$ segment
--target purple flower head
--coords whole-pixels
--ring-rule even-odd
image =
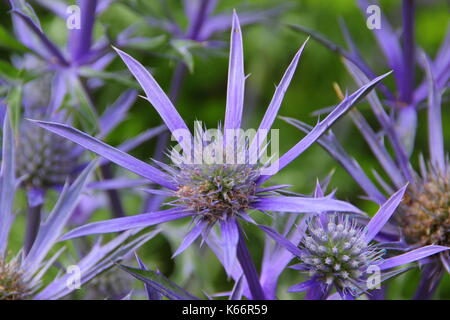
[[[384,251],[377,248],[375,245],[367,243],[364,230],[362,226],[357,225],[356,221],[347,216],[337,215],[331,215],[326,219],[320,219],[320,217],[311,217],[306,223],[306,227],[305,234],[298,248],[302,251],[301,260],[301,265],[295,266],[307,273],[311,280],[321,284],[323,292],[327,292],[329,287],[335,286],[340,291],[344,293],[351,293],[354,295],[358,292],[365,291],[368,275],[366,271],[371,267],[379,264],[384,253]],[[294,293],[298,288],[295,286],[289,290]]]
[[[27,187],[31,206],[36,206],[42,202],[46,190],[50,188],[60,189],[68,177],[70,178],[79,173],[86,164],[85,158],[83,160],[84,149],[69,141],[50,133],[42,128],[38,128],[25,120],[19,120],[16,137],[17,153],[17,175],[22,178],[22,186]],[[77,90],[70,87],[66,79],[59,73],[55,73],[44,71],[38,79],[33,79],[23,84],[21,91],[22,103],[20,109],[21,118],[30,118],[68,123],[72,123],[76,120],[83,119],[82,112],[86,113],[74,99],[67,99],[67,88],[72,93]],[[133,90],[127,90],[111,105],[106,108],[103,114],[98,117],[94,115],[92,116],[98,137],[105,137],[122,122],[137,96],[137,92]],[[25,55],[16,61],[18,69],[37,70],[45,69],[45,63],[31,55]],[[127,150],[132,149],[141,143],[165,130],[162,126],[147,131],[123,144],[122,149]],[[17,84],[12,82],[7,84],[12,91]]]
[[[357,297],[375,288],[379,288],[381,282],[408,269],[407,264],[429,257],[434,254],[447,251],[448,247],[433,245],[423,247],[398,255],[387,254],[385,250],[394,247],[391,243],[380,242],[376,245],[373,241],[383,238],[383,230],[393,214],[403,199],[407,187],[405,186],[394,194],[382,205],[376,215],[365,224],[361,224],[360,219],[339,213],[326,215],[322,214],[310,216],[300,227],[301,238],[297,246],[271,228],[265,227],[268,235],[300,259],[300,263],[290,267],[306,273],[308,280],[290,288],[289,292],[299,292],[306,291],[306,299],[325,299],[331,295],[334,289],[344,299]],[[376,271],[379,276],[377,280],[372,276]],[[404,266],[400,269],[388,270],[400,266]]]
[[[84,149],[66,139],[62,138],[50,133],[46,130],[37,127],[26,120],[20,120],[19,129],[15,139],[17,147],[17,174],[21,178],[21,186],[27,188],[29,203],[33,207],[42,203],[46,190],[51,189],[60,190],[68,178],[72,179],[86,166]],[[61,100],[58,105],[52,105],[51,99],[44,101],[32,99],[29,95],[27,100],[23,105],[23,117],[62,122],[72,123],[74,117],[68,110],[62,109]],[[134,90],[127,90],[99,117],[99,131],[97,136],[105,137],[122,121],[124,116],[135,101],[137,94]],[[147,131],[123,144],[122,149],[127,150],[133,149],[138,145],[165,130],[162,126]],[[33,80],[24,87],[24,96],[40,87],[42,92],[51,91],[51,84],[45,76],[42,80]],[[107,164],[104,160],[101,165]]]
[[[75,144],[63,139],[50,135],[44,130],[32,125],[27,121],[23,121],[20,126],[20,130],[17,139],[17,174],[21,177],[26,177],[22,184],[28,187],[43,189],[63,185],[67,178],[75,172],[80,163],[80,154],[77,149]]]
[[[83,87],[78,67],[89,64],[91,68],[99,70],[105,65],[106,47],[104,42],[102,51],[98,49],[98,44],[93,44],[92,37],[92,31],[97,11],[102,10],[104,6],[97,6],[97,2],[104,3],[105,1],[90,0],[90,1],[81,0],[76,3],[80,8],[82,28],[71,30],[69,44],[70,57],[66,56],[42,31],[39,20],[33,9],[25,0],[10,0],[14,30],[18,39],[31,50],[32,54],[27,54],[14,60],[17,69],[31,70],[39,74],[39,78],[26,82],[23,86],[23,114],[25,118],[32,118],[53,121],[72,123],[73,115],[66,110],[61,110],[67,106],[64,100],[69,92],[79,102],[74,106],[80,108],[80,96],[76,91]],[[84,164],[81,160],[82,150],[74,144],[51,135],[47,131],[39,129],[25,121],[21,121],[16,139],[17,147],[17,175],[24,178],[23,185],[32,189],[32,199],[36,195],[41,198],[44,191],[49,188],[60,188],[64,183],[67,177],[80,171]],[[101,122],[100,134],[104,135],[114,127],[132,104],[136,95],[131,91],[123,95],[117,102],[122,105],[107,110],[106,117],[102,117]],[[67,5],[60,3],[50,6],[52,10],[62,14],[62,18],[67,19]],[[34,199],[33,206],[37,205],[42,199]],[[13,82],[7,84],[12,88],[19,84]],[[105,119],[110,121],[104,126]],[[45,6],[49,4],[43,0]],[[86,102],[91,105],[90,101]]]
[[[430,61],[426,56],[422,56],[427,76],[428,90],[428,138],[429,160],[420,155],[418,171],[414,169],[406,152],[401,143],[402,131],[397,128],[393,119],[387,115],[374,91],[368,95],[368,101],[386,139],[393,149],[393,156],[388,150],[388,146],[379,139],[379,135],[369,124],[362,114],[354,109],[350,114],[351,118],[361,133],[389,180],[383,179],[379,173],[373,170],[374,176],[381,188],[376,187],[361,169],[356,161],[349,156],[332,133],[319,139],[319,143],[343,166],[366,193],[368,197],[378,203],[382,203],[385,199],[384,193],[389,194],[406,183],[410,183],[405,198],[394,215],[392,224],[396,227],[387,233],[385,240],[390,241],[400,241],[405,249],[425,248],[431,245],[435,245],[450,248],[450,243],[448,238],[449,222],[448,204],[450,200],[449,193],[449,161],[444,149],[444,138],[442,126],[441,105],[441,92],[438,88],[435,75]],[[421,258],[420,265],[426,265],[416,298],[430,298],[445,271],[449,272],[450,259],[448,251],[444,250],[432,256]],[[349,61],[345,60],[346,65],[359,84],[368,80],[358,67]],[[298,121],[291,119],[286,120],[303,131],[307,132],[311,130]]]
[[[110,0],[80,0],[76,2],[77,11],[71,14],[79,14],[79,26],[67,27],[69,33],[66,48],[61,48],[48,37],[42,29],[40,22],[31,5],[23,0],[10,0],[11,11],[14,31],[19,41],[32,52],[17,60],[16,64],[18,69],[24,68],[44,78],[45,82],[50,81],[50,89],[43,92],[36,97],[49,97],[50,101],[46,106],[52,112],[57,110],[67,95],[71,96],[80,109],[85,108],[84,112],[88,112],[91,123],[96,116],[95,105],[91,100],[91,91],[103,83],[99,77],[115,56],[110,50],[111,40],[104,37],[94,42],[93,33],[96,18],[109,4]],[[69,23],[71,13],[69,4],[61,2],[48,3],[49,1],[42,0],[37,2],[48,8],[55,14]],[[34,64],[30,65],[28,60],[33,60]],[[29,100],[26,96],[24,101]]]
[[[86,182],[96,165],[95,161],[89,164],[75,178],[72,184],[65,183],[58,200],[51,212],[45,214],[46,218],[38,222],[35,237],[31,243],[26,242],[21,250],[13,256],[8,245],[10,229],[16,217],[13,211],[14,198],[19,182],[15,175],[16,153],[13,132],[8,115],[4,118],[0,181],[0,288],[0,299],[56,299],[64,297],[73,291],[75,287],[66,285],[72,275],[69,271],[60,273],[48,283],[49,276],[47,272],[57,259],[61,258],[64,248],[57,249],[56,245],[69,221],[72,213],[80,201],[81,195],[86,188]],[[134,250],[154,236],[158,232],[140,232],[140,230],[134,230],[122,234],[110,241],[103,244],[99,240],[77,260],[76,266],[83,275],[80,284],[84,284],[112,266],[114,261],[124,258],[130,251]]]
[[[68,70],[82,65],[91,64],[106,58],[109,43],[104,39],[94,44],[92,37],[93,29],[97,12],[98,3],[105,1],[89,0],[80,0],[76,2],[79,9],[80,17],[82,28],[75,27],[71,29],[67,46],[67,50],[69,54],[65,54],[42,30],[39,20],[32,7],[26,1],[20,0],[9,0],[11,5],[14,30],[19,40],[35,54],[48,64],[49,68],[61,71],[64,69]],[[56,10],[56,13],[66,21],[68,18],[67,6],[61,4],[65,9]],[[50,7],[54,13],[56,8]]]
[[[417,127],[417,110],[422,107],[427,97],[428,86],[426,77],[416,84],[416,70],[419,65],[426,71],[426,66],[421,56],[416,40],[415,14],[417,0],[402,0],[402,27],[399,33],[385,18],[385,14],[381,13],[380,18],[380,28],[376,27],[371,30],[375,37],[380,50],[386,59],[386,66],[393,70],[396,87],[395,93],[382,84],[378,87],[387,105],[393,109],[396,120],[395,126],[398,131],[400,141],[408,154],[412,154]],[[343,21],[341,21],[343,34],[348,46],[348,50],[336,44],[317,33],[302,26],[292,25],[293,29],[309,34],[320,43],[334,52],[338,53],[355,66],[364,77],[372,78],[374,74],[373,70],[367,62],[361,55],[348,30]],[[448,32],[434,60],[428,61],[435,76],[436,89],[440,91],[448,87],[450,76],[450,31],[450,25],[447,25]],[[379,6],[378,1],[356,0],[366,19],[367,9],[374,4]],[[354,78],[356,82],[360,82],[360,78],[350,69],[350,73]]]
[[[194,217],[194,224],[192,229],[186,236],[176,253],[179,254],[201,235],[206,238],[213,222],[218,224],[221,231],[224,254],[224,266],[228,271],[234,263],[237,256],[244,260],[247,253],[244,248],[238,219],[253,222],[247,212],[252,209],[263,211],[280,211],[293,213],[329,211],[358,212],[360,211],[348,203],[326,197],[316,198],[281,196],[276,196],[279,187],[263,188],[262,184],[297,157],[312,144],[338,119],[385,77],[381,75],[349,96],[326,118],[315,127],[312,132],[279,159],[274,172],[260,171],[246,162],[238,166],[225,164],[220,165],[204,163],[200,166],[171,166],[160,164],[164,171],[141,161],[77,130],[65,125],[40,121],[36,121],[41,127],[67,138],[125,168],[166,188],[168,191],[154,191],[176,198],[170,209],[89,224],[73,230],[66,235],[65,239],[100,233],[114,232],[153,225],[186,217]],[[191,155],[192,137],[185,123],[168,98],[151,75],[140,63],[124,52],[116,50],[144,89],[147,99],[151,102],[175,137],[186,154]],[[228,86],[224,130],[240,129],[243,109],[244,88],[245,74],[244,76],[242,38],[238,18],[235,13],[231,35]],[[273,98],[259,128],[263,132],[270,129],[274,121],[303,49],[304,44],[294,58],[276,90]],[[224,153],[231,149],[235,151],[241,144],[239,139],[224,139]],[[249,145],[260,146],[263,140],[250,141]],[[177,135],[181,131],[183,136]]]

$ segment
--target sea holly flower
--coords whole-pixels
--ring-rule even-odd
[[[319,142],[333,157],[337,159],[367,194],[372,199],[379,203],[384,199],[383,191],[390,194],[394,189],[408,182],[409,186],[404,200],[399,207],[392,223],[396,228],[386,233],[386,239],[400,240],[405,249],[412,249],[430,245],[450,246],[448,239],[449,221],[448,205],[449,201],[449,168],[448,155],[445,154],[441,112],[441,94],[437,86],[435,74],[428,58],[424,57],[424,64],[426,71],[429,88],[428,105],[428,137],[429,159],[425,160],[422,155],[419,160],[419,169],[415,171],[409,160],[399,148],[393,147],[395,159],[389,153],[386,145],[380,141],[378,135],[365,119],[363,115],[354,109],[350,114],[353,121],[361,133],[389,179],[389,182],[382,179],[380,174],[374,171],[374,175],[383,190],[379,190],[362,171],[355,172],[351,170],[356,164],[349,156],[334,136],[322,137]],[[420,262],[424,267],[421,281],[415,298],[431,298],[444,273],[450,270],[449,266],[450,262],[448,252],[444,251],[431,257],[424,258]],[[377,117],[384,134],[390,138],[391,145],[395,146],[395,141],[399,141],[401,133],[396,130],[392,119],[386,115],[376,94],[372,92],[367,98],[373,110],[377,112]],[[362,83],[367,80],[361,70],[349,61],[345,61],[348,68],[358,82]],[[309,128],[297,120],[285,118],[286,120],[303,131],[308,132]]]
[[[205,49],[201,53],[208,54],[224,46],[224,42],[217,39],[217,37],[230,29],[232,20],[231,16],[231,12],[215,12],[219,2],[218,0],[182,0],[182,5],[184,12],[184,17],[187,22],[186,27],[183,26],[184,23],[176,20],[173,11],[165,1],[159,1],[159,10],[147,5],[141,5],[126,0],[124,4],[128,6],[140,15],[144,12],[144,19],[153,29],[160,29],[169,35],[169,43],[179,60],[172,74],[170,87],[168,91],[168,95],[171,101],[175,104],[181,92],[187,71],[193,72],[194,68],[194,60],[193,55],[201,49]],[[241,25],[252,25],[278,15],[283,11],[285,6],[279,6],[268,9],[255,9],[240,13],[240,21]],[[168,145],[168,135],[161,135],[158,141],[157,148],[154,154],[155,160],[160,160]],[[149,206],[155,201],[151,198],[149,198]],[[160,35],[155,38],[163,38],[165,35]],[[128,45],[133,47],[133,41]],[[133,26],[129,28],[132,32]]]
[[[11,11],[14,31],[18,40],[30,51],[27,55],[40,62],[40,68],[32,71],[40,73],[51,73],[53,76],[51,80],[51,101],[49,109],[53,111],[57,109],[68,93],[76,101],[85,114],[83,120],[87,125],[95,126],[96,114],[95,105],[91,98],[91,91],[103,83],[102,79],[125,81],[120,75],[110,74],[103,72],[115,56],[110,50],[111,40],[106,37],[94,41],[93,32],[97,15],[108,6],[109,1],[87,0],[80,0],[75,3],[79,8],[81,28],[68,29],[68,40],[65,48],[60,47],[48,37],[42,28],[38,17],[30,4],[23,0],[10,0]],[[55,2],[48,6],[67,22],[70,14],[67,10],[68,5]],[[121,42],[112,42],[117,45],[125,44],[127,39],[123,38]],[[16,66],[20,69],[25,66]],[[44,4],[49,3],[43,0]]]
[[[380,13],[380,28],[371,29],[375,37],[380,50],[384,56],[388,67],[393,70],[396,87],[395,93],[381,84],[378,88],[387,105],[395,111],[396,121],[395,126],[399,133],[399,138],[408,154],[412,153],[416,133],[417,121],[417,110],[423,106],[427,97],[428,86],[425,76],[417,85],[416,81],[416,65],[424,66],[419,52],[415,34],[415,22],[416,0],[402,0],[402,25],[401,32],[397,32],[385,17],[384,13]],[[342,56],[353,64],[368,78],[372,78],[374,73],[368,62],[361,55],[343,21],[341,25],[348,49],[343,48],[320,34],[303,26],[291,25],[294,30],[306,33],[326,47]],[[450,32],[450,25],[447,25],[447,34],[440,47],[433,61],[429,62],[435,76],[436,87],[440,91],[447,87],[450,76]],[[376,1],[357,0],[363,14],[366,15],[367,8],[374,3],[378,5]]]
[[[69,123],[73,123],[75,118],[83,118],[85,110],[77,110],[75,102],[65,100],[67,85],[66,81],[55,82],[59,75],[44,69],[47,65],[32,55],[25,55],[22,57],[15,59],[16,67],[22,70],[45,70],[38,78],[27,81],[22,85],[9,80],[4,86],[12,94],[19,86],[20,98],[17,102],[7,100],[8,105],[15,113],[17,156],[17,174],[21,178],[21,186],[26,189],[29,209],[27,222],[30,229],[26,232],[27,244],[24,248],[29,248],[34,240],[36,229],[41,217],[40,210],[47,191],[52,188],[60,191],[67,178],[75,177],[87,163],[82,157],[85,153],[83,149],[67,140],[54,135],[23,120],[22,117]],[[137,91],[130,89],[125,92],[111,105],[107,107],[102,115],[96,120],[98,129],[97,137],[105,137],[123,121],[137,96]],[[143,142],[157,135],[165,130],[162,126],[149,130],[124,143],[122,147],[129,150],[134,148]],[[116,190],[110,188],[105,191],[110,197],[110,201],[114,203],[113,214],[117,216],[123,216],[123,210]],[[100,167],[103,178],[109,180],[113,178],[112,174],[108,170],[108,165],[104,160]]]
[[[407,187],[405,186],[391,196],[380,208],[373,218],[365,225],[361,225],[357,219],[339,213],[311,215],[306,222],[300,226],[302,236],[298,245],[292,243],[273,229],[266,227],[268,235],[300,259],[300,263],[290,267],[303,272],[307,275],[308,280],[293,286],[288,291],[293,292],[306,292],[306,299],[327,299],[332,293],[334,288],[343,299],[353,299],[378,287],[381,282],[409,269],[407,265],[441,252],[446,252],[450,247],[435,245],[429,245],[414,249],[400,255],[389,256],[386,249],[389,249],[392,243],[384,243],[374,244],[373,240],[377,237],[402,201]],[[403,268],[387,271],[400,265]]]
[[[109,53],[109,41],[101,40],[97,43],[93,43],[92,34],[96,15],[107,7],[107,1],[87,1],[81,0],[76,3],[80,8],[82,28],[69,30],[68,57],[41,30],[39,20],[31,6],[24,0],[11,0],[13,26],[18,39],[34,53],[15,59],[15,68],[22,70],[37,71],[40,77],[23,84],[23,117],[61,122],[72,123],[74,115],[64,108],[68,107],[65,101],[68,93],[77,96],[69,102],[71,107],[75,104],[78,109],[78,118],[82,123],[89,117],[90,125],[94,125],[98,137],[105,137],[124,119],[129,109],[133,104],[137,95],[134,90],[128,90],[115,101],[98,119],[94,111],[85,109],[84,104],[94,107],[87,91],[91,86],[81,82],[82,67],[88,66],[96,70],[104,68],[114,56]],[[83,150],[70,143],[22,121],[18,125],[17,146],[18,176],[26,176],[24,183],[29,189],[29,203],[33,208],[41,203],[46,189],[51,188],[59,188],[64,182],[66,178],[84,166],[80,160]],[[138,143],[163,131],[161,127],[151,132],[147,132],[124,145],[128,150],[135,147]],[[61,13],[63,18],[67,17],[66,4],[54,2],[51,8]],[[106,179],[113,178],[106,167],[102,165],[102,172]],[[6,86],[11,91],[19,84],[14,81],[7,81]],[[81,91],[85,97],[78,96]],[[43,5],[50,5],[44,1]]]
[[[312,132],[280,158],[271,172],[265,171],[265,162],[261,171],[248,162],[236,165],[225,163],[221,165],[204,163],[198,167],[195,163],[193,167],[160,165],[164,170],[143,162],[92,137],[66,125],[41,121],[34,121],[42,127],[76,143],[167,189],[164,193],[176,199],[173,208],[122,218],[92,223],[73,230],[66,235],[65,239],[100,233],[108,233],[153,225],[187,217],[194,217],[193,227],[175,253],[179,254],[201,235],[207,238],[208,232],[213,225],[218,225],[222,235],[222,244],[225,255],[224,265],[227,270],[235,263],[236,255],[242,266],[254,298],[264,298],[263,293],[255,276],[256,270],[252,264],[243,238],[239,220],[252,221],[247,212],[253,209],[264,211],[280,211],[294,213],[326,211],[360,212],[357,208],[345,202],[326,197],[317,198],[282,196],[270,196],[272,192],[279,190],[283,187],[277,186],[265,188],[260,186],[296,158],[312,144],[337,120],[387,75],[376,78],[350,95],[329,114],[323,121],[319,122]],[[127,54],[117,49],[116,50],[143,88],[147,98],[158,112],[179,143],[185,154],[191,155],[192,136],[183,120],[150,73],[137,61]],[[237,15],[233,14],[228,85],[224,130],[240,130],[243,109],[244,83],[242,36]],[[305,44],[296,54],[276,90],[273,98],[259,128],[261,134],[248,145],[260,147],[274,121]],[[224,140],[224,150],[234,150],[236,144],[240,141],[233,138]]]
[[[73,181],[88,163],[82,156],[86,154],[83,149],[67,140],[52,134],[47,131],[37,127],[22,119],[28,117],[71,123],[74,116],[69,110],[63,108],[72,102],[64,102],[65,91],[53,81],[59,75],[45,71],[39,78],[26,81],[23,85],[12,80],[5,81],[4,88],[12,94],[19,87],[20,97],[16,101],[6,100],[8,108],[14,113],[13,117],[17,130],[15,130],[16,156],[16,173],[20,181],[20,186],[26,190],[28,206],[24,248],[25,254],[30,250],[37,235],[42,216],[42,207],[48,190],[54,189],[60,192],[67,180]],[[104,113],[98,119],[98,137],[106,136],[122,121],[137,97],[137,93],[133,90],[128,90],[117,99],[112,105],[107,107]],[[38,70],[45,69],[45,63],[30,54],[15,58],[16,67],[22,70]],[[162,126],[151,129],[124,143],[122,147],[129,150],[135,147],[147,139],[157,135],[165,130]],[[114,213],[118,215],[123,211],[120,206],[115,205]],[[103,161],[99,166],[104,173],[107,162]],[[117,191],[110,188],[105,191],[112,194]],[[104,178],[110,180],[111,177],[104,174]],[[83,197],[81,203],[87,201],[87,197]],[[59,82],[60,85],[66,82]]]
[[[76,3],[80,10],[82,28],[72,28],[69,33],[69,39],[67,45],[68,54],[66,54],[43,32],[38,18],[32,7],[25,0],[10,0],[11,10],[13,21],[13,27],[18,39],[36,55],[44,61],[56,71],[68,71],[72,72],[77,71],[77,68],[84,65],[103,66],[114,57],[107,55],[110,43],[102,39],[98,43],[94,43],[93,38],[93,32],[99,1],[95,0],[80,0]],[[63,15],[61,10],[57,11],[62,14],[61,18],[66,19],[69,14],[66,7]]]
[[[279,288],[279,278],[288,265],[295,256],[282,245],[268,237],[265,238],[263,259],[261,265],[261,272],[260,281],[266,296],[270,299],[276,299]],[[293,245],[298,246],[304,235],[305,224],[311,216],[316,215],[313,213],[308,213],[299,217],[286,214],[273,217],[272,230],[275,230],[292,243]],[[321,182],[317,181],[314,196],[318,198],[323,197],[331,176],[330,174],[325,180]]]
[[[13,211],[13,203],[18,181],[15,176],[15,154],[14,137],[8,116],[5,116],[3,131],[0,198],[1,198],[0,215],[0,300],[35,299],[57,299],[65,296],[73,291],[75,287],[67,286],[68,280],[73,275],[69,273],[63,273],[57,276],[49,283],[44,283],[44,277],[47,277],[47,271],[61,255],[65,248],[55,247],[70,217],[72,212],[76,206],[85,187],[87,179],[95,166],[95,161],[88,165],[79,175],[71,185],[65,185],[57,202],[52,210],[38,227],[37,236],[29,251],[23,249],[12,257],[8,244],[10,229],[16,217]],[[153,236],[155,231],[135,237],[126,232],[110,242],[103,245],[99,242],[83,257],[79,260],[77,264],[82,276],[79,283],[83,284],[113,265],[111,259],[119,260],[127,254],[126,249],[133,250]]]
[[[36,231],[41,219],[41,208],[48,190],[53,189],[60,191],[66,180],[77,176],[86,165],[86,160],[82,157],[86,154],[84,149],[66,139],[57,136],[24,120],[19,120],[18,131],[15,138],[17,147],[16,157],[17,161],[16,169],[18,177],[22,177],[20,185],[26,190],[29,210],[28,214],[25,250],[30,248],[36,235]],[[51,80],[51,75],[41,79],[28,82],[23,89],[23,114],[25,118],[31,117],[46,120],[50,120],[71,123],[74,116],[66,110],[52,111],[51,106]],[[121,95],[112,105],[107,107],[104,113],[99,117],[99,137],[106,137],[123,119],[134,102],[137,94],[134,90],[128,90]],[[131,150],[143,142],[165,131],[163,125],[149,130],[123,143],[121,148],[125,150]],[[107,162],[103,161],[100,165],[104,178],[111,182],[113,176],[106,176]],[[112,200],[118,199],[117,191],[112,188],[104,189],[110,196]],[[114,215],[123,216],[123,210],[115,201]],[[35,91],[42,92],[41,99],[35,99],[39,95]],[[141,182],[136,181],[139,186]]]

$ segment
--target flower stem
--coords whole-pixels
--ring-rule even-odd
[[[248,286],[253,300],[264,300],[266,299],[261,285],[257,271],[250,254],[245,242],[244,235],[240,226],[238,224],[239,232],[239,238],[237,250],[237,257],[247,281]]]
[[[121,217],[125,216],[123,207],[121,199],[117,190],[108,190],[106,193],[109,200],[110,205],[113,218]],[[101,166],[100,170],[102,174],[104,179],[112,179],[114,176],[111,169],[111,164],[107,164],[102,166]],[[94,106],[94,99],[85,79],[80,79],[80,82],[85,91],[86,95],[90,102],[90,105]]]
[[[414,300],[431,300],[444,274],[442,268],[434,263],[430,263],[424,267],[421,273],[421,277],[419,285],[415,294]]]
[[[175,104],[178,99],[181,89],[186,73],[187,69],[186,65],[182,62],[179,62],[176,66],[171,81],[170,89],[169,94],[170,100]]]
[[[24,254],[28,254],[32,247],[38,233],[41,221],[41,217],[42,205],[38,205],[33,207],[29,207],[27,213],[26,230],[24,244]]]
[[[206,20],[207,16],[207,11],[208,5],[210,0],[202,0],[200,4],[198,6],[198,10],[196,13],[196,15],[188,34],[188,38],[192,40],[198,40],[200,35],[200,32]]]
[[[403,18],[403,41],[402,45],[403,55],[403,72],[401,85],[400,92],[402,101],[408,104],[412,103],[412,97],[414,81],[415,59],[415,49],[414,30],[415,8],[415,0],[403,0],[403,8],[402,12]]]
[[[120,197],[118,190],[111,189],[106,191],[108,196],[109,201],[112,212],[114,218],[124,217],[125,215],[123,206]],[[108,163],[100,167],[100,172],[101,170],[102,175],[105,180],[114,178],[113,177],[113,175],[111,167],[111,163]]]

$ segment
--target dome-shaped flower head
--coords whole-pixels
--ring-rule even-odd
[[[325,299],[331,296],[334,289],[343,299],[351,299],[356,298],[365,293],[369,294],[372,289],[380,288],[381,282],[406,270],[408,264],[448,250],[447,246],[431,245],[412,250],[399,255],[393,255],[386,250],[390,244],[378,243],[374,242],[403,199],[407,187],[405,186],[394,194],[383,204],[373,218],[366,224],[361,224],[361,220],[351,216],[339,213],[312,215],[300,226],[302,235],[298,247],[271,228],[264,227],[269,235],[298,258],[301,262],[290,267],[304,273],[308,280],[293,286],[288,291],[293,292],[299,292],[306,291],[306,299]],[[402,265],[402,269],[388,270]]]
[[[29,249],[23,248],[16,254],[12,255],[8,240],[11,228],[16,216],[13,211],[13,204],[18,182],[15,176],[15,151],[14,136],[8,116],[4,118],[0,181],[0,300],[41,299],[57,299],[65,296],[74,290],[77,286],[67,286],[74,274],[69,271],[60,273],[52,279],[47,271],[62,254],[63,249],[57,250],[55,245],[59,240],[72,213],[79,201],[89,176],[95,166],[95,161],[88,165],[78,176],[71,185],[65,185],[57,202],[52,211],[47,214],[43,223],[38,225],[36,238]],[[74,266],[83,276],[80,280],[80,285],[85,283],[113,265],[112,260],[120,259],[156,234],[158,232],[145,232],[138,234],[134,231],[125,233],[103,245],[99,241],[81,257]]]
[[[316,125],[313,131],[277,160],[262,162],[260,156],[265,148],[264,141],[276,117],[286,90],[291,80],[305,44],[298,51],[284,75],[278,87],[253,140],[243,138],[241,127],[244,99],[244,88],[245,76],[244,72],[242,36],[238,18],[234,13],[231,38],[226,109],[223,130],[216,130],[213,144],[209,138],[209,131],[202,131],[198,126],[194,137],[169,99],[152,76],[140,63],[124,52],[116,50],[145,91],[147,99],[156,109],[179,144],[175,148],[180,156],[174,158],[174,165],[158,164],[162,169],[143,162],[77,130],[65,125],[40,121],[36,121],[40,126],[69,139],[92,151],[165,188],[164,194],[174,198],[171,209],[89,224],[69,232],[65,239],[99,233],[106,233],[153,225],[186,217],[194,217],[194,226],[182,243],[176,254],[180,253],[202,234],[204,238],[212,226],[219,225],[222,235],[222,243],[226,258],[224,264],[227,271],[234,262],[239,250],[240,230],[238,219],[252,221],[248,214],[250,210],[291,212],[292,213],[330,211],[359,212],[353,205],[327,197],[317,198],[282,196],[272,196],[283,187],[277,186],[263,188],[262,184],[296,158],[312,144],[340,117],[375,86],[385,76],[378,77],[349,96],[327,117]],[[200,149],[207,155],[196,162]],[[222,139],[216,134],[223,131]],[[236,160],[242,157],[242,161]]]
[[[110,48],[110,44],[123,45],[129,40],[126,35],[119,35],[121,40],[113,40],[106,37],[95,40],[93,34],[95,23],[98,15],[109,6],[110,0],[77,0],[74,6],[68,3],[49,1],[36,1],[50,10],[67,24],[67,42],[64,49],[50,38],[42,27],[38,16],[31,5],[27,2],[22,0],[9,0],[11,10],[12,24],[16,38],[27,49],[25,55],[15,59],[15,68],[20,69],[24,68],[28,72],[45,78],[51,82],[50,90],[42,93],[36,97],[49,96],[51,99],[47,106],[52,111],[56,111],[68,94],[80,105],[88,111],[90,126],[94,123],[96,114],[95,105],[91,100],[91,91],[103,83],[98,75],[111,63],[115,56]],[[39,63],[32,65],[28,64],[30,59]],[[13,88],[17,83],[9,83]]]
[[[97,117],[89,90],[99,85],[91,86],[91,82],[98,80],[82,74],[81,68],[91,68],[100,71],[116,55],[109,50],[109,41],[99,41],[93,45],[92,32],[96,14],[105,8],[105,0],[97,6],[97,1],[78,1],[80,17],[83,27],[78,29],[69,29],[70,39],[66,55],[46,36],[32,7],[25,1],[10,0],[13,27],[19,41],[29,48],[23,56],[14,56],[12,69],[23,70],[27,76],[6,78],[3,84],[9,96],[16,96],[21,105],[13,106],[12,100],[8,99],[9,107],[24,117],[13,116],[17,120],[16,141],[16,174],[20,178],[21,186],[26,190],[28,203],[25,252],[29,250],[35,237],[38,227],[41,222],[41,211],[47,191],[51,189],[61,190],[67,179],[71,180],[87,165],[84,160],[85,150],[79,146],[32,124],[22,118],[29,118],[73,124],[74,110],[85,115],[77,119],[83,124],[89,123],[94,128],[98,137],[105,137],[124,119],[128,110],[133,105],[138,93],[131,89],[126,91],[110,106],[106,108],[104,113]],[[147,131],[124,144],[122,150],[130,150],[146,140],[164,131],[163,126]],[[111,211],[114,216],[123,216],[123,210],[118,191],[110,187],[106,192],[114,206]],[[103,161],[100,168],[104,180],[113,179],[113,173],[109,171],[108,161]],[[66,17],[65,6],[63,16]]]
[[[395,123],[384,110],[380,100],[374,92],[369,94],[368,100],[380,126],[393,150],[393,155],[389,154],[388,147],[377,138],[378,134],[361,113],[355,110],[350,114],[353,121],[361,133],[388,178],[384,180],[379,173],[375,172],[375,176],[383,190],[376,187],[361,169],[355,160],[350,157],[333,134],[321,137],[318,142],[342,165],[370,198],[378,203],[382,203],[385,199],[384,193],[388,194],[405,184],[409,183],[405,199],[398,208],[391,224],[396,227],[386,234],[386,241],[396,241],[400,240],[405,248],[410,249],[431,245],[438,245],[450,248],[449,230],[450,226],[450,213],[449,209],[450,197],[450,168],[448,157],[445,152],[443,128],[441,110],[441,92],[438,87],[434,70],[431,63],[427,57],[423,56],[423,62],[426,72],[429,92],[427,113],[428,117],[428,161],[421,155],[419,161],[419,168],[415,169],[400,141],[402,133],[395,128]],[[423,275],[416,294],[416,298],[430,298],[440,282],[443,275],[450,272],[450,259],[448,250],[440,253],[421,261],[419,265],[424,266]],[[347,67],[361,83],[368,80],[355,65],[346,60]],[[303,131],[308,132],[309,128],[297,120],[288,119],[286,120]]]

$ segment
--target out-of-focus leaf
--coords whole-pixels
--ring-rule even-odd
[[[99,78],[103,80],[113,81],[118,83],[124,85],[129,88],[134,88],[138,89],[140,88],[139,84],[134,81],[130,80],[129,77],[124,75],[117,72],[108,72],[96,70],[86,67],[82,67],[84,68],[80,68],[79,73],[82,76],[88,78]]]
[[[19,10],[26,15],[31,18],[34,23],[38,26],[40,27],[40,23],[39,19],[36,14],[33,8],[27,1],[23,0],[13,0],[12,2],[14,9],[18,9]]]
[[[198,300],[199,298],[195,297],[185,290],[178,286],[163,275],[154,271],[148,270],[144,270],[133,268],[123,265],[118,265],[121,269],[127,272],[138,280],[142,281],[150,286],[159,292],[163,295],[172,300]]]
[[[6,102],[8,106],[11,118],[11,122],[13,130],[17,135],[17,131],[19,127],[19,123],[21,118],[21,114],[22,94],[22,88],[21,84],[16,86],[12,87],[6,99]]]
[[[3,78],[8,81],[12,82],[16,81],[25,82],[30,81],[37,77],[38,75],[30,70],[20,69],[15,68],[14,66],[3,60],[0,60],[0,78]]]
[[[0,26],[0,47],[12,50],[16,52],[22,52],[22,53],[26,52],[30,52],[30,50],[18,41],[2,26]]]
[[[16,69],[15,67],[11,65],[7,62],[2,60],[0,60],[0,77],[10,81],[18,79],[20,74],[20,70]]]
[[[81,126],[83,130],[91,133],[95,133],[99,132],[98,116],[90,98],[88,93],[83,86],[80,79],[74,77],[72,82],[73,88],[72,92],[74,95],[79,107],[76,111],[75,114],[79,120]]]
[[[194,62],[192,54],[190,50],[194,48],[200,48],[201,46],[198,42],[189,40],[181,39],[171,40],[171,45],[175,50],[182,60],[186,65],[191,73],[193,72],[194,68]]]
[[[344,56],[349,59],[350,58],[351,60],[351,58],[348,52],[344,49],[338,45],[329,40],[323,36],[321,34],[303,26],[294,24],[288,24],[288,27],[292,30],[298,32],[303,33],[309,36],[330,50]]]
[[[129,48],[143,50],[153,50],[159,47],[164,44],[167,40],[167,36],[165,35],[159,35],[159,36],[148,38],[139,38],[131,39],[126,42],[126,47]]]

